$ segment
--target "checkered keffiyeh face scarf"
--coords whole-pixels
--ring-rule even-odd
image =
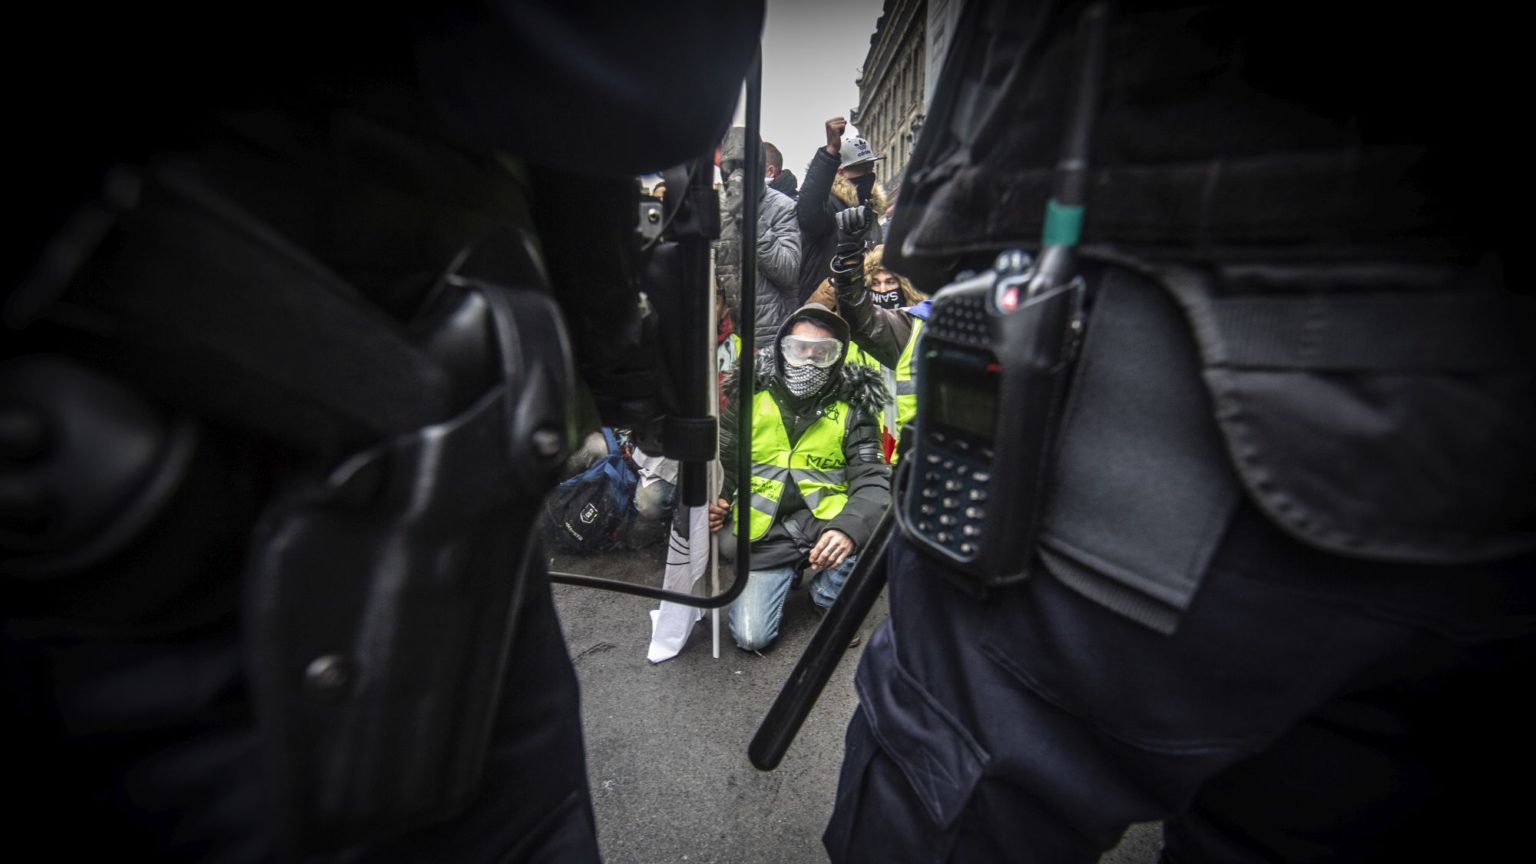
[[[820,391],[830,379],[833,369],[824,369],[813,366],[791,366],[786,364],[784,368],[784,381],[786,389],[795,397],[804,397]]]

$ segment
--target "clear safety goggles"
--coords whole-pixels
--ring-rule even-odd
[[[833,337],[808,337],[788,335],[781,342],[781,350],[786,364],[797,367],[812,366],[820,368],[827,368],[835,364],[842,354],[842,341]]]

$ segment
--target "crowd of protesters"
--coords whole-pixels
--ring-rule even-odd
[[[831,606],[890,499],[890,476],[898,428],[911,413],[911,347],[927,311],[926,299],[906,279],[883,268],[879,216],[887,211],[876,154],[839,116],[825,122],[826,144],[812,154],[801,184],[773,143],[761,141],[759,164],[747,165],[745,129],[731,128],[718,151],[721,227],[712,255],[718,321],[717,350],[722,416],[718,494],[706,508],[674,507],[677,463],[627,444],[624,453],[635,472],[633,511],[637,537],[655,543],[658,524],[669,534],[664,587],[688,592],[702,577],[712,534],[724,559],[734,559],[739,520],[746,519],[753,567],[745,590],[728,611],[729,630],[740,649],[762,650],[776,639],[787,594],[807,580],[812,601],[820,610]],[[743,206],[747,182],[758,182],[754,333],[758,354],[751,388],[741,391],[733,370],[741,347]],[[691,608],[665,602],[652,616],[653,638],[649,656],[654,663],[677,655],[700,613]],[[736,416],[742,409],[751,413],[751,489],[737,489]],[[594,436],[583,457],[568,467],[574,474],[606,454],[607,441]],[[665,183],[657,181],[646,193],[661,199]]]

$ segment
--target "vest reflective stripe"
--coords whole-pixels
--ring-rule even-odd
[[[916,383],[913,379],[913,359],[920,333],[924,324],[923,319],[912,317],[912,331],[899,359],[895,370],[896,384],[896,420],[898,432],[915,415],[917,408]],[[891,461],[894,465],[899,459],[893,452]]]
[[[814,514],[822,504],[824,499],[834,496],[839,500],[830,503],[836,503],[836,509],[839,513],[846,502],[845,483],[835,486],[822,486],[806,489],[802,486],[802,498],[812,510]],[[827,519],[836,514],[835,512],[825,516],[818,515],[818,518]]]
[[[800,468],[795,470],[796,475],[820,484],[830,486],[841,486],[846,485],[846,473],[843,469],[829,470],[822,470],[810,468]]]
[[[827,521],[840,513],[847,500],[847,483],[843,447],[851,410],[847,403],[839,401],[824,407],[823,412],[803,433],[795,447],[790,447],[787,431],[777,404],[766,391],[759,391],[753,399],[752,475],[749,502],[749,539],[756,540],[763,536],[773,524],[787,482],[794,482],[799,493],[816,518]]]
[[[770,499],[755,493],[751,495],[750,509],[770,512],[776,509],[778,501],[774,499]]]
[[[753,462],[753,476],[760,476],[780,482],[787,482],[790,476],[789,468],[771,463]]]
[[[771,525],[772,514],[776,512],[785,483],[789,478],[789,470],[776,466],[753,463],[752,490],[750,497],[750,508],[752,515],[749,524],[753,532],[752,539],[756,539],[767,527],[766,523],[759,529],[759,513],[767,514]]]

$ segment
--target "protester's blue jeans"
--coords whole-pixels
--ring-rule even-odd
[[[667,517],[672,509],[675,496],[675,485],[659,478],[650,483],[643,483],[637,486],[635,496],[636,511],[640,518],[655,521]]]
[[[786,598],[794,578],[795,565],[786,565],[750,572],[745,590],[730,606],[728,615],[729,629],[738,646],[745,650],[759,650],[771,644],[778,637]],[[831,606],[856,563],[857,555],[851,555],[835,568],[817,572],[811,582],[809,590],[813,602],[823,609]]]

